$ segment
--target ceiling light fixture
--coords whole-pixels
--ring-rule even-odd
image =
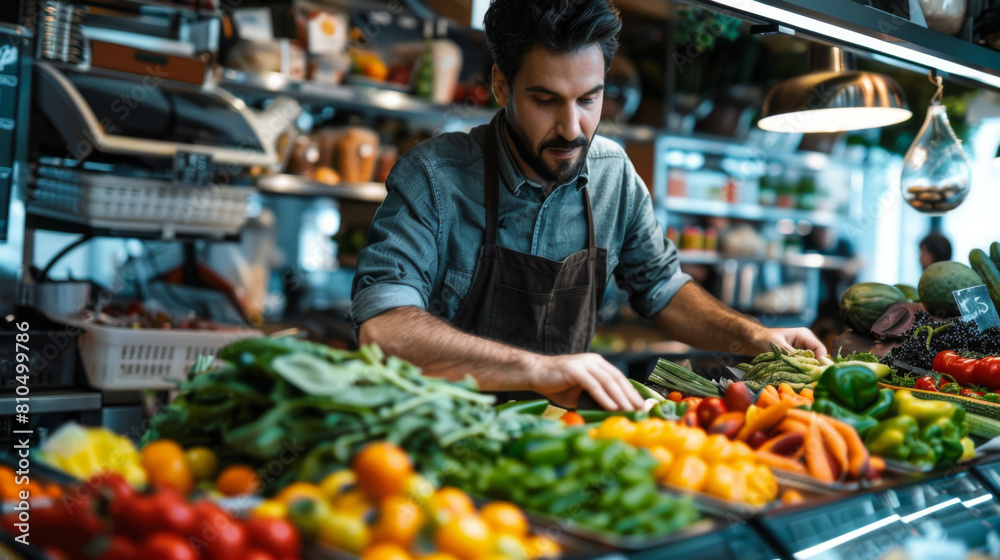
[[[808,73],[776,84],[769,92],[763,106],[763,117],[758,123],[759,127],[767,131],[805,133],[829,133],[882,127],[905,121],[912,116],[906,105],[905,95],[897,81],[877,73],[855,71],[853,55],[844,53],[842,49],[814,42],[809,49]]]

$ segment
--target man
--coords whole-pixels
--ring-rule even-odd
[[[948,239],[938,232],[932,231],[929,235],[924,238],[919,244],[921,267],[925,269],[935,262],[948,261],[951,259],[952,253],[951,245]]]
[[[595,134],[601,112],[604,78],[614,54],[621,25],[617,12],[606,0],[494,0],[484,17],[487,42],[494,58],[492,86],[502,108],[490,124],[465,133],[442,134],[414,148],[398,160],[387,181],[388,195],[369,229],[368,245],[360,255],[353,290],[352,312],[362,343],[374,343],[422,367],[425,373],[455,380],[470,373],[485,392],[533,391],[562,406],[574,408],[583,390],[605,409],[632,410],[643,403],[625,376],[602,357],[587,352],[594,332],[596,313],[611,275],[630,296],[631,306],[674,338],[701,348],[749,354],[766,350],[770,341],[785,347],[807,347],[824,356],[826,350],[807,329],[768,329],[723,306],[679,271],[676,247],[666,242],[654,215],[649,194],[621,147]]]

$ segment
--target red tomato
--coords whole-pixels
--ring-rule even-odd
[[[135,494],[112,501],[110,512],[117,532],[134,539],[139,540],[151,533],[163,530],[158,524],[162,522],[162,516],[153,500],[145,495],[141,494]]]
[[[243,555],[243,560],[275,560],[275,556],[267,552],[257,548],[251,548]]]
[[[938,390],[933,377],[929,375],[920,378],[915,381],[915,389],[919,390],[932,391],[937,392]]]
[[[136,492],[120,474],[108,471],[91,477],[88,481],[86,485],[112,500],[120,498],[133,496]]]
[[[682,401],[684,397],[680,392],[676,391],[672,391],[668,394],[667,399],[674,402],[678,402],[678,403]]]
[[[979,360],[974,369],[975,382],[992,390],[1000,388],[1000,357],[990,356]]]
[[[688,411],[682,416],[681,422],[685,425],[691,427],[698,427],[698,421],[696,412],[693,407],[690,407]]]
[[[115,534],[111,536],[109,543],[102,553],[98,556],[98,560],[137,560],[139,557],[139,550],[134,542],[122,535]]]
[[[182,535],[188,535],[194,532],[197,526],[197,516],[182,496],[173,490],[162,489],[147,499],[159,514],[154,526],[162,530],[176,533]]]
[[[724,401],[718,397],[710,397],[701,401],[696,408],[697,419],[700,427],[705,428],[711,425],[715,418],[727,411]]]
[[[958,355],[955,351],[947,350],[938,353],[935,357],[932,364],[933,370],[939,373],[948,373],[951,364]]]
[[[951,362],[948,374],[952,376],[959,385],[968,385],[976,383],[975,370],[978,360],[970,358],[957,357]]]
[[[981,396],[985,393],[973,390],[972,389],[962,388],[960,392],[960,395],[968,397]]]
[[[560,421],[565,425],[570,426],[582,425],[585,424],[585,420],[583,418],[579,413],[572,411],[568,411],[560,417]]]
[[[198,524],[194,536],[203,540],[205,544],[204,548],[199,551],[203,560],[239,560],[243,557],[247,544],[247,536],[245,528],[234,520],[223,510],[211,502],[202,501],[191,506],[198,518]]]
[[[193,548],[184,537],[172,533],[164,532],[158,532],[151,535],[144,540],[141,551],[143,560],[198,560],[198,556]]]
[[[280,519],[250,519],[243,522],[251,546],[262,549],[279,558],[284,557],[299,557],[301,550],[301,538],[296,528],[286,520]]]

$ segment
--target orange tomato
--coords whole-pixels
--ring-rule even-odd
[[[585,424],[585,420],[583,418],[579,413],[572,411],[568,411],[560,417],[560,421],[565,425],[570,426],[581,425]]]
[[[412,463],[406,452],[397,446],[387,443],[372,443],[361,450],[355,458],[353,464],[353,469],[356,474],[359,487],[374,499],[379,500],[388,496],[402,493],[406,487],[409,478],[413,473]]]
[[[261,491],[261,483],[255,470],[246,464],[234,464],[222,470],[216,480],[216,489],[225,496],[235,496],[247,494],[255,494]]]
[[[373,530],[372,536],[373,542],[384,542],[396,544],[407,549],[411,547],[424,522],[425,517],[418,505],[411,500],[403,496],[390,496],[383,501],[381,505],[378,518]]]
[[[435,545],[442,551],[453,555],[463,560],[474,560],[483,558],[493,552],[493,540],[489,527],[481,518],[473,514],[466,514],[452,519],[440,527],[435,534]]]
[[[411,557],[406,550],[394,544],[386,543],[377,543],[366,548],[361,555],[362,560],[411,560]]]
[[[274,496],[274,500],[289,506],[296,501],[303,499],[317,499],[324,502],[328,500],[321,487],[317,485],[305,482],[296,482],[287,486]]]
[[[149,482],[154,485],[170,488],[184,495],[190,492],[194,484],[194,480],[191,470],[187,463],[183,448],[174,440],[159,440],[150,443],[141,449],[141,461]]]
[[[511,503],[498,501],[489,503],[481,509],[480,514],[484,522],[494,531],[499,534],[507,534],[522,538],[528,535],[528,523],[522,511],[515,505]]]
[[[471,500],[467,494],[457,488],[451,487],[443,487],[435,492],[427,501],[427,507],[431,515],[439,524],[443,524],[455,517],[471,514],[475,513],[475,508]]]

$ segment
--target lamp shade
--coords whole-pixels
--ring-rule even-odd
[[[998,150],[996,155],[992,163],[994,168],[1000,168],[1000,146],[998,146]]]
[[[845,55],[841,49],[815,43],[810,49],[809,73],[780,82],[769,91],[763,107],[763,116],[758,123],[759,128],[775,132],[828,133],[882,127],[905,121],[913,115],[907,108],[905,96],[899,84],[891,78],[880,74],[853,70],[853,59],[847,59],[851,64],[845,63]]]

